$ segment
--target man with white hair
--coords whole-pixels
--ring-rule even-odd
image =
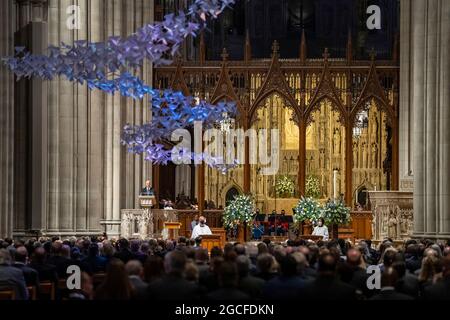
[[[24,277],[23,272],[19,269],[11,266],[11,257],[9,252],[4,249],[0,249],[0,289],[9,289],[14,291],[16,300],[28,300],[28,294]]]
[[[134,290],[137,299],[143,299],[146,297],[146,293],[148,285],[142,280],[143,274],[143,267],[141,262],[137,260],[129,260],[125,266],[125,269],[128,275],[130,283]]]
[[[191,239],[195,239],[200,236],[205,235],[211,235],[212,233],[210,229],[206,224],[206,219],[204,216],[200,216],[199,218],[199,222],[194,228],[192,232]]]

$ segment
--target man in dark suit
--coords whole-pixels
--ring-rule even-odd
[[[51,250],[51,254],[49,258],[47,259],[47,263],[56,267],[56,271],[58,275],[59,278],[64,279],[68,277],[67,270],[67,269],[71,264],[70,259],[63,256],[62,253],[62,246],[63,246],[62,242],[56,241],[52,243]]]
[[[305,299],[318,300],[356,300],[356,292],[354,288],[338,279],[336,273],[337,262],[334,256],[328,253],[320,256],[318,263],[318,275],[316,279],[308,284],[305,290],[303,290],[302,295]]]
[[[118,241],[119,249],[119,251],[115,253],[114,257],[119,259],[126,264],[128,261],[133,259],[133,254],[130,249],[130,245],[128,240],[123,238]]]
[[[0,249],[0,289],[4,289],[13,290],[15,293],[15,300],[28,300],[28,292],[26,286],[25,280],[22,271],[16,268],[11,266],[11,257],[9,252],[5,249]]]
[[[149,300],[176,301],[194,300],[199,297],[199,286],[184,279],[183,275],[186,263],[186,257],[183,252],[176,250],[166,254],[164,260],[166,275],[162,278],[154,281],[148,286],[147,293]]]
[[[239,283],[238,288],[254,299],[259,299],[262,295],[262,291],[263,287],[266,282],[262,279],[254,276],[249,273],[250,265],[251,264],[250,260],[247,256],[243,255],[239,255],[236,259],[236,263],[238,271],[239,279]]]
[[[385,269],[381,277],[381,288],[380,293],[372,297],[370,300],[413,300],[412,297],[399,292],[394,288],[397,283],[398,279],[398,275],[394,268],[390,266]]]
[[[146,180],[145,185],[141,192],[141,195],[146,196],[154,196],[154,190],[151,186],[151,182],[150,180]]]
[[[278,259],[280,264],[281,274],[268,281],[265,285],[263,289],[263,298],[272,300],[274,299],[279,300],[292,300],[298,298],[302,289],[304,289],[306,285],[306,280],[302,279],[298,273],[297,260],[291,255],[287,255]]]
[[[143,267],[141,262],[137,260],[131,260],[125,265],[125,269],[128,275],[130,283],[133,288],[133,298],[140,300],[145,299],[147,292],[148,284],[144,282],[142,278],[143,274]]]
[[[15,255],[15,261],[13,265],[13,267],[20,269],[23,273],[25,281],[27,286],[34,286],[38,287],[39,285],[39,279],[38,272],[34,269],[28,266],[27,263],[28,257],[28,253],[27,249],[23,246],[16,248]]]
[[[56,268],[54,265],[47,263],[46,256],[46,250],[42,247],[36,248],[32,257],[31,262],[29,266],[37,271],[39,276],[39,281],[49,281],[55,283],[57,286],[58,278]]]
[[[218,275],[219,289],[212,291],[205,297],[209,300],[218,301],[232,301],[249,300],[250,298],[247,294],[242,291],[238,289],[238,273],[237,268],[235,264],[231,262],[225,261],[220,266]]]
[[[443,276],[443,279],[435,284],[427,287],[424,292],[424,299],[429,300],[450,300],[450,257],[448,254],[443,260],[443,268],[442,272]]]

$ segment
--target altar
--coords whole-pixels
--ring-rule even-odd
[[[179,236],[190,237],[191,233],[190,226],[195,216],[201,213],[197,210],[156,209],[153,209],[154,197],[150,196],[139,196],[140,209],[125,209],[121,210],[121,219],[120,236],[126,238],[138,238],[142,239],[155,238],[178,238]],[[223,210],[204,210],[202,214],[206,219],[207,224],[211,229],[222,228],[222,218]],[[174,224],[179,227],[173,228]]]

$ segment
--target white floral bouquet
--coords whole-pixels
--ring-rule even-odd
[[[317,176],[313,175],[309,175],[306,180],[305,190],[306,192],[305,193],[306,197],[316,198],[316,199],[320,197],[321,195],[320,184],[319,179]]]
[[[323,213],[323,217],[326,223],[326,224],[333,225],[335,224],[342,225],[348,224],[351,220],[350,208],[349,210],[342,201],[328,201],[324,207]]]
[[[294,182],[290,177],[286,175],[281,175],[283,176],[278,177],[276,182],[275,189],[277,195],[282,196],[292,196],[295,190],[295,186]]]
[[[296,224],[309,220],[310,221],[317,221],[322,215],[322,210],[319,202],[311,197],[302,197],[299,201],[296,207],[294,207],[294,220]]]
[[[245,223],[249,224],[253,221],[255,214],[254,207],[255,209],[254,201],[251,195],[237,195],[233,200],[229,202],[224,211],[223,216],[223,222],[224,226],[228,228],[232,228],[241,223]]]

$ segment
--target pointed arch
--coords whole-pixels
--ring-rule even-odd
[[[302,113],[300,109],[299,105],[293,95],[291,89],[288,84],[285,76],[281,69],[277,54],[274,54],[272,60],[267,76],[262,86],[258,91],[255,99],[249,110],[249,121],[252,121],[257,110],[266,99],[273,94],[277,94],[282,97],[286,104],[293,110],[296,117],[296,121],[300,120]]]
[[[340,98],[336,91],[335,87],[331,79],[330,71],[328,65],[327,59],[325,62],[323,71],[319,82],[313,95],[310,99],[305,110],[304,114],[304,118],[307,119],[307,122],[310,122],[312,113],[320,108],[320,103],[324,100],[329,99],[332,105],[332,109],[340,114],[341,121],[344,124],[347,117],[347,111],[342,103]]]
[[[225,60],[222,64],[221,72],[219,76],[219,79],[216,85],[210,100],[213,105],[224,100],[228,101],[232,101],[236,103],[237,109],[238,107],[239,116],[244,116],[245,111],[238,96],[235,91],[229,75],[229,71],[226,64]]]
[[[174,90],[182,92],[185,96],[190,96],[191,94],[189,89],[184,78],[183,72],[183,68],[180,60],[177,64],[177,67],[175,73],[171,82],[170,87]]]
[[[357,113],[364,109],[367,101],[374,99],[377,103],[379,108],[384,111],[388,114],[390,119],[393,120],[396,118],[395,113],[393,109],[385,95],[384,90],[381,85],[378,76],[376,69],[375,61],[373,61],[366,82],[356,103],[352,109],[350,116],[350,119],[353,124]]]

